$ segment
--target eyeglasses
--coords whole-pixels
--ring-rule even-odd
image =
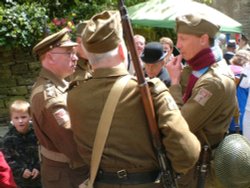
[[[76,52],[51,52],[49,53],[56,54],[65,54],[70,56],[71,57],[76,56]]]

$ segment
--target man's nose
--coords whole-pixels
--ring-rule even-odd
[[[73,60],[77,61],[79,59],[77,55],[78,54],[73,54],[72,57]]]

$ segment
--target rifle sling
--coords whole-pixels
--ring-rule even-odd
[[[91,157],[90,174],[90,178],[88,184],[89,187],[93,187],[92,186],[95,180],[99,166],[106,141],[110,128],[113,116],[118,102],[122,92],[125,87],[130,79],[130,75],[127,75],[117,80],[112,87],[107,99],[103,110],[99,122],[94,142],[93,147],[92,155]]]

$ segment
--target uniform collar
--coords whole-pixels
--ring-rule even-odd
[[[41,73],[40,71],[40,76],[46,79],[47,80],[51,81],[59,90],[63,92],[67,89],[69,84],[68,83],[66,80],[62,79],[61,79],[56,76],[50,71],[48,69],[42,68]]]
[[[127,75],[129,74],[127,70],[123,67],[119,66],[119,67],[106,68],[102,68],[94,70],[93,75],[94,80],[96,78],[101,78],[114,77],[123,75]]]

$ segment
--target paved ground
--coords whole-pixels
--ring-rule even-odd
[[[7,126],[3,127],[0,127],[0,137],[5,136],[3,135],[7,132],[8,128]]]
[[[2,143],[2,137],[4,136],[8,129],[8,127],[0,127],[0,150],[1,150],[3,146]]]

